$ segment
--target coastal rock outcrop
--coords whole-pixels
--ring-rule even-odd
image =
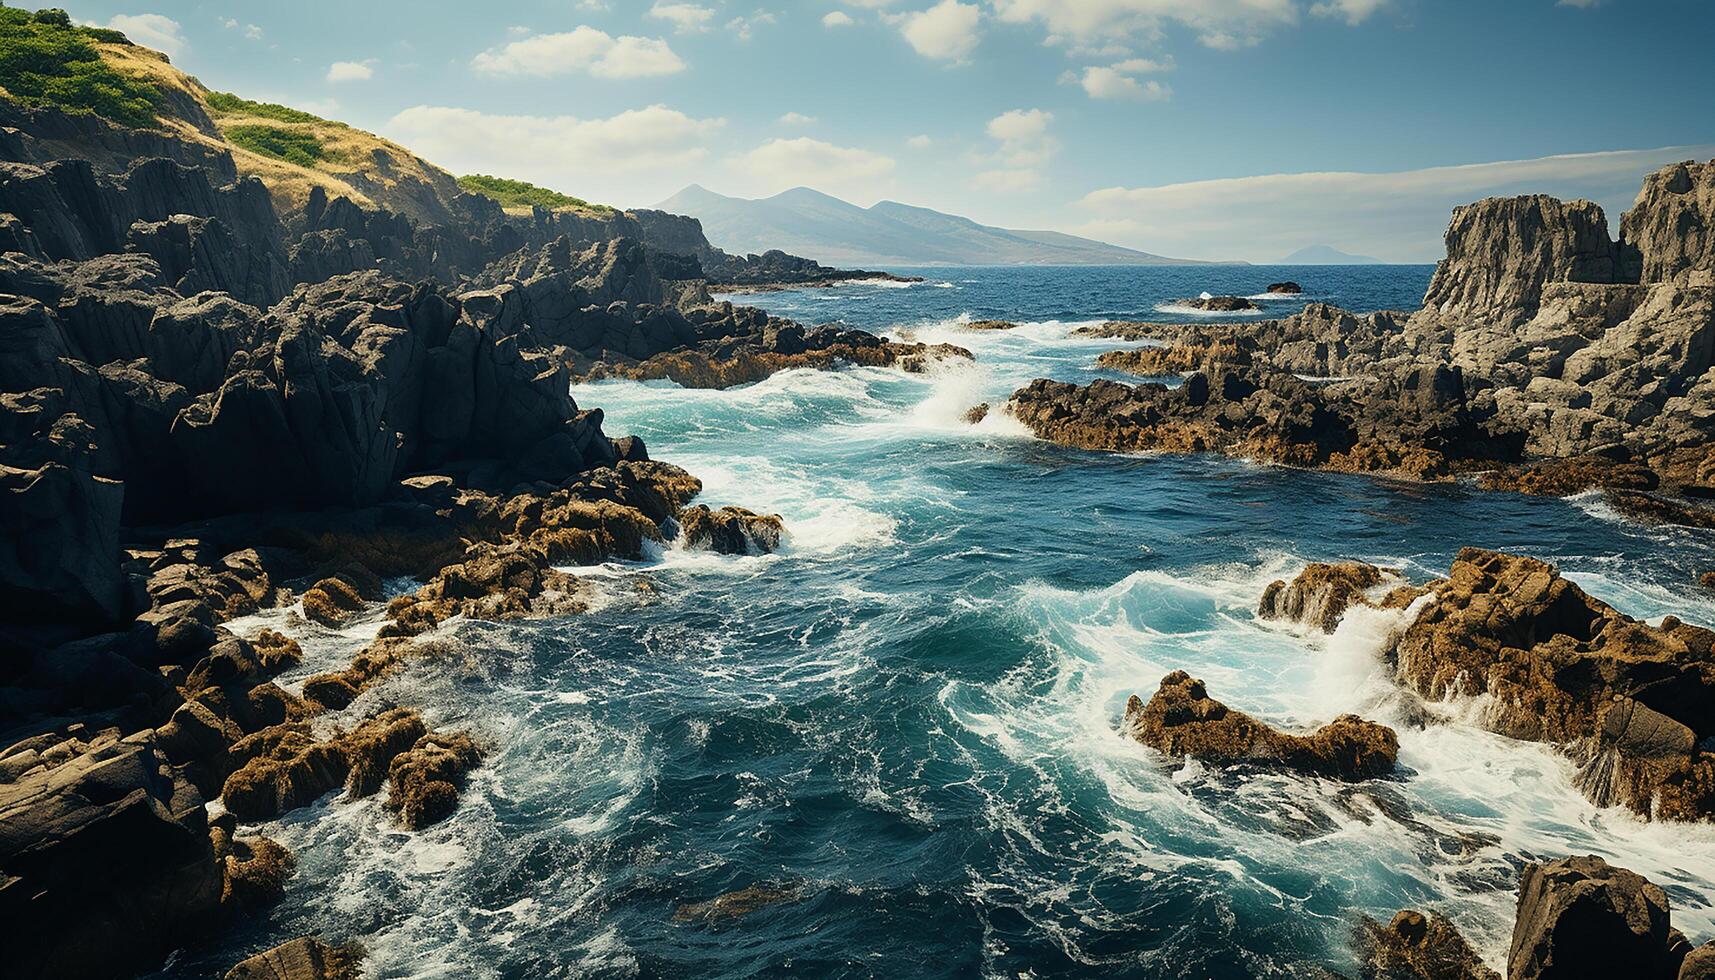
[[[1398,737],[1390,728],[1346,714],[1308,735],[1284,734],[1209,697],[1203,682],[1179,670],[1164,677],[1157,692],[1146,705],[1136,694],[1128,699],[1123,724],[1124,731],[1141,742],[1173,757],[1190,756],[1216,764],[1249,763],[1351,781],[1375,778],[1393,772],[1398,752]]]
[[[1332,633],[1345,613],[1354,606],[1377,606],[1367,594],[1394,577],[1380,568],[1361,562],[1313,563],[1291,581],[1277,580],[1267,586],[1259,603],[1258,616],[1265,619],[1283,619],[1307,625],[1326,633]],[[1416,594],[1406,589],[1384,596],[1379,606],[1406,606]]]
[[[1359,976],[1365,980],[1501,980],[1500,975],[1488,967],[1449,920],[1432,912],[1427,914],[1413,910],[1402,910],[1386,926],[1364,916],[1354,931],[1354,946],[1359,958]]]
[[[1678,977],[1689,943],[1671,927],[1669,899],[1661,889],[1634,872],[1613,867],[1597,856],[1576,856],[1540,864],[1528,864],[1521,873],[1517,917],[1508,955],[1510,980],[1568,980],[1575,977],[1622,976],[1668,980]]]
[[[0,750],[0,913],[7,925],[6,974],[19,977],[120,975],[150,958],[162,955],[211,924],[221,909],[223,882],[201,796],[192,784],[177,776],[147,739],[122,739],[116,729],[82,738],[47,735]]]
[[[350,946],[330,946],[313,937],[306,936],[294,939],[245,959],[226,973],[225,980],[356,980],[361,974],[362,951]]]
[[[707,550],[730,555],[765,554],[778,550],[784,535],[784,524],[778,515],[761,515],[742,508],[727,506],[714,511],[705,505],[698,505],[684,510],[679,519],[684,547],[691,550]]]

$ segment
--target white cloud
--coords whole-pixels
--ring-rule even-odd
[[[910,137],[907,141],[907,145],[915,149],[924,149],[933,145],[934,141],[931,137],[925,134],[921,134]]]
[[[845,147],[806,137],[793,139],[774,139],[729,160],[729,167],[740,182],[747,182],[752,193],[766,195],[811,182],[819,190],[848,199],[872,199],[887,191],[897,163],[890,157],[860,148]]]
[[[1115,70],[1130,74],[1159,73],[1172,72],[1176,67],[1173,59],[1169,57],[1161,60],[1142,58],[1134,58],[1122,61],[1112,66]]]
[[[1075,230],[1153,252],[1177,256],[1270,261],[1310,244],[1328,244],[1342,250],[1397,261],[1430,262],[1443,256],[1442,237],[1453,207],[1485,197],[1533,193],[1595,200],[1606,208],[1612,229],[1636,195],[1645,173],[1678,160],[1715,157],[1715,145],[1581,154],[1387,173],[1334,172],[1266,175],[1139,188],[1112,187],[1088,194],[1075,205],[1093,218]]]
[[[1389,2],[1389,0],[1329,0],[1312,4],[1311,13],[1318,16],[1344,18],[1349,25],[1357,26]],[[1587,3],[1591,0],[1573,0],[1573,2]]]
[[[1059,150],[1059,142],[1047,132],[1054,117],[1052,113],[1038,109],[1014,109],[995,117],[986,126],[986,133],[999,143],[998,150],[989,154],[976,154],[973,158],[978,165],[989,167],[975,175],[971,183],[976,189],[994,192],[1014,192],[1038,186],[1042,180],[1038,168],[1046,164]]]
[[[807,115],[793,111],[794,112],[788,112],[779,117],[779,122],[785,125],[792,126],[810,125],[817,121],[816,117]]]
[[[977,28],[981,17],[980,8],[974,4],[961,3],[957,0],[943,0],[938,4],[923,11],[901,15],[893,19],[899,26],[904,37],[919,54],[934,59],[961,62],[973,52],[978,42]]]
[[[508,34],[515,36],[526,36],[532,33],[532,28],[522,25],[514,25],[507,29]]]
[[[667,75],[683,71],[686,65],[671,49],[665,40],[630,36],[613,37],[587,25],[569,32],[534,35],[479,54],[472,60],[473,69],[483,73],[501,75],[557,76],[583,70],[596,77],[618,79]]]
[[[496,115],[468,109],[431,106],[412,107],[391,118],[383,134],[457,173],[493,173],[531,181],[592,200],[625,205],[641,205],[660,198],[683,180],[685,169],[702,164],[708,154],[706,143],[726,124],[722,118],[698,119],[660,104],[603,118],[583,119],[570,116]]]
[[[334,62],[329,68],[326,75],[326,81],[338,83],[369,80],[374,76],[373,61],[354,62],[350,61]]]
[[[824,27],[831,28],[850,26],[855,23],[852,17],[845,12],[836,10],[825,15],[821,21]]]
[[[1142,82],[1121,70],[1119,66],[1109,67],[1093,66],[1085,69],[1078,81],[1092,99],[1127,99],[1145,101],[1165,101],[1171,98],[1172,92],[1171,88],[1156,80]]]
[[[245,38],[252,40],[260,40],[263,36],[263,30],[257,24],[242,24],[232,17],[222,17],[217,20],[222,27],[228,30],[241,30]]]
[[[741,40],[750,40],[753,34],[754,28],[761,25],[773,24],[777,22],[776,15],[763,9],[759,9],[750,15],[734,17],[726,23],[726,28],[731,31]]]
[[[648,12],[648,16],[655,19],[668,21],[673,24],[676,31],[685,32],[706,31],[715,14],[713,9],[695,4],[681,2],[669,3],[655,2]]]
[[[172,57],[177,57],[189,47],[188,43],[183,35],[181,23],[161,14],[145,13],[132,15],[116,15],[104,26],[123,32],[133,42],[161,51]]]

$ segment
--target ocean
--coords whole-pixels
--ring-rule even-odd
[[[1626,524],[1594,497],[1548,499],[1277,468],[1218,458],[1101,455],[1039,443],[998,411],[973,427],[961,415],[1038,377],[1090,380],[1096,355],[1125,343],[1070,336],[1076,324],[1113,318],[1175,320],[1174,301],[1202,293],[1256,295],[1283,278],[1303,284],[1302,299],[1263,301],[1272,316],[1321,300],[1356,311],[1417,306],[1432,270],[1427,266],[927,269],[923,284],[862,284],[740,297],[781,315],[968,347],[978,359],[918,376],[885,369],[789,372],[733,391],[685,391],[669,383],[604,382],[575,388],[580,405],[605,409],[609,434],[641,434],[653,454],[703,478],[703,502],[782,514],[792,538],[779,555],[737,558],[665,548],[645,561],[584,569],[600,599],[587,616],[455,627],[469,651],[459,663],[422,663],[363,697],[354,713],[397,702],[422,706],[435,728],[470,728],[493,748],[450,820],[417,834],[395,829],[378,798],[352,803],[333,796],[261,828],[299,856],[284,902],[214,947],[179,957],[160,976],[216,976],[242,956],[304,932],[365,945],[374,977],[1295,977],[1323,967],[1352,975],[1351,923],[1411,906],[1447,914],[1494,966],[1505,960],[1519,866],[1528,860],[1595,852],[1667,889],[1677,926],[1698,943],[1715,938],[1715,827],[1648,823],[1586,802],[1556,751],[1482,732],[1468,703],[1447,705],[1451,722],[1417,730],[1400,719],[1378,651],[1394,613],[1354,612],[1330,638],[1253,616],[1265,584],[1316,560],[1355,558],[1397,568],[1417,582],[1444,573],[1458,548],[1473,545],[1539,556],[1626,613],[1715,625],[1715,604],[1693,581],[1715,562],[1706,534]],[[1351,711],[1400,727],[1400,767],[1395,777],[1353,785],[1287,774],[1177,767],[1116,731],[1127,695],[1147,696],[1175,668],[1206,679],[1211,695],[1279,726],[1314,726]],[[295,625],[307,658],[286,682],[342,664],[380,625],[380,611],[342,631]],[[965,330],[974,317],[1017,320],[1013,331]],[[282,622],[271,612],[237,628]]]

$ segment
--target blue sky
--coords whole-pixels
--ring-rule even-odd
[[[545,0],[484,4],[388,0],[200,3],[131,0],[68,3],[74,17],[125,29],[213,87],[308,108],[394,138],[455,172],[497,172],[621,206],[649,206],[692,181],[733,196],[765,196],[803,183],[866,205],[887,197],[1013,227],[1056,228],[1172,255],[1266,260],[1313,242],[1399,261],[1435,259],[1450,206],[1491,193],[1538,191],[1599,200],[1615,225],[1646,171],[1671,160],[1715,156],[1715,4],[1707,0],[654,0]]]

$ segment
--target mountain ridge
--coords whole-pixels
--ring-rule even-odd
[[[1279,260],[1276,264],[1287,265],[1351,265],[1386,264],[1382,260],[1369,256],[1347,253],[1324,244],[1314,244],[1299,249]]]
[[[750,199],[725,196],[693,182],[654,208],[699,218],[710,241],[731,252],[752,253],[778,248],[839,266],[1084,265],[1185,265],[1217,263],[1163,256],[1054,231],[1009,229],[981,224],[973,219],[892,200],[882,200],[867,209],[806,186],[795,187],[766,198]]]

